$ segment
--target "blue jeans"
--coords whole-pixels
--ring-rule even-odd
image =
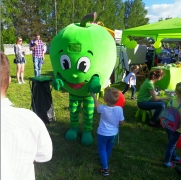
[[[42,58],[33,57],[34,68],[34,72],[35,76],[40,76],[41,74],[42,60]]]
[[[133,85],[131,85],[131,90],[132,92],[131,97],[133,98],[136,91],[136,87]],[[126,86],[123,92],[122,93],[122,94],[126,94],[124,93],[127,92],[129,88],[129,84],[126,84]]]
[[[98,151],[100,159],[102,166],[103,169],[108,169],[108,163],[112,149],[117,139],[117,135],[113,136],[105,136],[97,134],[98,144]]]
[[[168,142],[166,150],[165,159],[165,161],[163,162],[167,163],[171,161],[171,160],[175,160],[178,159],[178,156],[177,156],[175,148],[176,148],[176,144],[179,139],[180,135],[180,133],[176,131],[174,132],[170,130],[165,128],[165,130],[168,136]]]
[[[156,122],[158,119],[161,113],[165,108],[166,106],[165,102],[161,101],[157,101],[149,100],[151,101],[141,102],[137,102],[137,106],[141,109],[146,110],[155,110],[155,111],[151,119],[152,124],[153,123],[157,123]]]

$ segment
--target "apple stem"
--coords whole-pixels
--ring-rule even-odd
[[[82,27],[86,27],[86,23],[89,22],[94,22],[95,21],[97,17],[97,13],[95,12],[88,14],[82,18],[80,25]]]

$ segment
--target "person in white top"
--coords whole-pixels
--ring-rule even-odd
[[[16,55],[16,60],[17,70],[16,75],[18,83],[19,84],[23,84],[25,83],[24,78],[24,73],[25,59],[24,57],[25,51],[26,50],[22,49],[22,38],[18,37],[16,41],[16,43],[14,47],[15,57]],[[20,82],[20,78],[21,76],[21,80]]]
[[[179,50],[176,48],[174,50],[175,57],[178,57]]]
[[[0,52],[1,56],[0,75],[1,97],[1,176],[0,180],[35,180],[34,162],[45,162],[51,160],[52,156],[52,142],[50,136],[44,123],[35,113],[30,110],[22,108],[18,108],[14,107],[8,98],[6,98],[6,92],[8,88],[9,84],[11,80],[10,75],[10,71],[9,62],[7,58],[4,53]]]
[[[95,95],[92,92],[92,95],[94,99],[95,108],[97,109],[97,112],[101,114],[100,117],[100,121],[99,126],[97,130],[98,148],[99,155],[100,159],[102,165],[101,172],[103,176],[108,176],[109,174],[108,167],[108,163],[112,149],[117,139],[117,137],[119,130],[119,124],[123,124],[124,120],[123,109],[119,106],[115,106],[115,104],[119,99],[119,90],[115,88],[111,87],[105,89],[104,100],[105,104],[107,105],[99,105]]]
[[[179,61],[181,61],[181,48],[179,51]]]
[[[137,99],[134,97],[136,90],[136,86],[135,88],[136,82],[136,74],[139,70],[139,66],[137,65],[132,65],[130,68],[130,73],[126,76],[125,80],[124,80],[126,84],[125,88],[122,92],[122,94],[125,94],[128,90],[130,87],[132,91],[131,95],[131,99],[133,100]]]

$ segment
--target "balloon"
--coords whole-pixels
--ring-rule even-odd
[[[132,40],[125,46],[130,49],[134,49],[137,45],[137,42],[134,40]]]
[[[163,49],[159,48],[157,50],[156,48],[156,53],[159,54],[163,51],[161,50]]]
[[[160,41],[156,41],[154,44],[154,47],[157,49],[161,47],[161,42]]]
[[[126,101],[124,96],[120,90],[119,93],[119,98],[117,102],[116,101],[115,106],[121,106],[123,108],[125,104]]]
[[[122,41],[122,44],[126,45],[127,44],[130,42],[130,39],[126,37],[126,39],[125,37]]]
[[[180,149],[181,149],[181,135],[178,141],[177,140],[176,147]]]

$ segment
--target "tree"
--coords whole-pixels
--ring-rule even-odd
[[[147,11],[144,4],[141,0],[126,0],[124,3],[123,0],[38,0],[34,1],[30,0],[2,0],[2,14],[1,29],[4,40],[4,42],[13,43],[17,36],[21,36],[24,40],[28,42],[33,37],[35,33],[40,33],[42,40],[46,42],[49,40],[61,30],[71,23],[75,23],[80,22],[83,17],[87,14],[93,12],[97,12],[97,17],[96,21],[102,21],[105,26],[113,30],[116,29],[122,29],[134,27],[146,24],[148,23],[148,18],[146,18]]]
[[[146,19],[147,11],[145,8],[145,4],[141,1],[143,0],[126,0],[125,3],[125,11],[124,20],[125,28],[128,29],[126,28],[131,28],[141,26],[147,24],[148,24],[149,19],[147,17]]]
[[[0,34],[1,36],[0,49],[3,53],[4,51],[4,46],[3,37],[1,33]]]
[[[14,26],[15,18],[19,13],[19,10],[15,8],[17,5],[17,0],[13,0],[13,2],[10,1],[12,0],[2,0],[1,3],[1,34],[3,38],[3,42],[6,44],[11,44],[15,43],[16,35],[16,30]]]
[[[159,18],[158,22],[163,21],[163,20],[162,16],[161,18]]]
[[[94,1],[94,5],[92,6],[92,10],[97,12],[98,18],[97,16],[97,21],[101,21],[107,27],[113,30],[116,29],[124,29],[124,23],[123,19],[124,11],[124,2],[123,4],[122,0],[102,0],[98,1]]]
[[[125,3],[125,7],[124,24],[126,29],[140,26],[147,24],[148,24],[149,19],[147,17],[146,19],[147,11],[145,8],[145,4],[141,1],[143,0],[126,0]],[[130,39],[134,39],[136,41],[140,44],[148,44],[148,42],[147,38],[143,37],[130,37]]]
[[[36,33],[40,33],[41,37],[45,42],[49,36],[49,27],[52,27],[52,21],[50,20],[48,25],[47,22],[49,19],[49,17],[47,17],[47,13],[50,14],[49,9],[47,8],[50,2],[50,1],[41,0],[37,0],[36,3],[33,1],[23,0],[19,0],[18,7],[18,9],[21,9],[21,13],[18,17],[16,23],[14,23],[14,25],[17,31],[17,35],[20,36],[22,36],[23,39],[27,38],[30,41],[34,36]]]
[[[161,18],[159,18],[158,22],[163,21],[164,20],[161,16]],[[171,19],[173,18],[168,16],[169,17],[165,18],[165,20]]]

